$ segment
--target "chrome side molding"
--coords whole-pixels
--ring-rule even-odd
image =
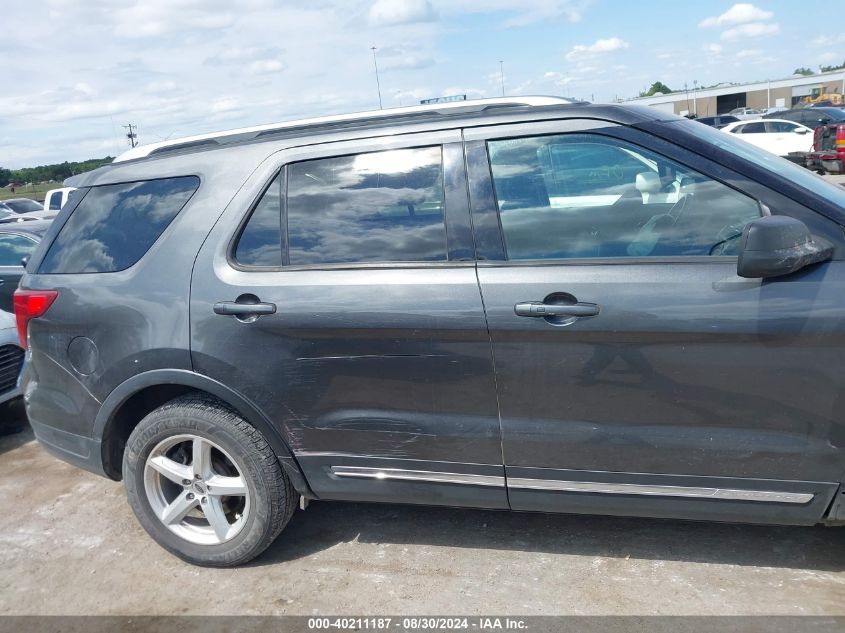
[[[705,487],[691,487],[670,485],[613,483],[522,478],[506,478],[502,476],[388,468],[349,466],[331,466],[330,471],[334,477],[347,478],[401,481],[501,487],[507,487],[511,489],[620,495],[635,495],[775,503],[802,504],[812,501],[815,495],[811,493]]]
[[[755,501],[777,503],[803,504],[812,500],[815,495],[808,493],[715,488],[709,487],[690,487],[666,485],[607,483],[520,478],[508,478],[508,488],[548,491],[657,496],[744,501]]]
[[[501,487],[505,487],[505,478],[500,476],[414,470],[410,470],[391,468],[381,468],[346,466],[331,466],[331,472],[333,476],[345,478],[359,478],[385,480],[416,481],[434,483],[444,483]]]

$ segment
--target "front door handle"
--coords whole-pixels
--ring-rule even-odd
[[[572,304],[549,304],[541,302],[521,302],[514,305],[514,311],[517,316],[532,317],[554,317],[558,316],[569,317],[582,317],[595,316],[599,314],[599,307],[597,304],[580,302]]]
[[[220,315],[242,317],[249,317],[275,314],[276,310],[276,305],[272,303],[257,302],[253,303],[223,301],[214,304],[213,309],[214,313]]]

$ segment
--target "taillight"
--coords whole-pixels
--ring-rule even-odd
[[[58,290],[33,290],[17,289],[14,294],[13,303],[20,343],[23,348],[27,349],[27,330],[29,321],[44,315],[58,296]]]
[[[836,126],[835,143],[836,148],[840,151],[845,150],[845,124],[841,124]]]

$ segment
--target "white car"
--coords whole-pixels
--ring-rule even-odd
[[[732,123],[720,129],[725,133],[735,134],[739,138],[779,156],[786,156],[792,152],[808,152],[812,150],[814,134],[812,129],[799,123],[780,119],[763,119],[754,121],[741,121]]]
[[[44,210],[58,212],[67,202],[71,193],[78,188],[73,187],[64,187],[50,190],[45,194],[44,203]]]
[[[0,310],[0,406],[20,395],[19,382],[25,354],[19,343],[19,339],[14,316],[7,312]]]
[[[756,119],[763,115],[766,112],[762,109],[758,109],[750,108],[741,107],[743,108],[736,108],[728,113],[730,115],[742,120]]]

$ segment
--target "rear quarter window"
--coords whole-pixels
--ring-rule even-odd
[[[199,187],[199,177],[188,176],[91,187],[73,211],[45,256],[39,268],[39,274],[117,272],[128,268],[137,263],[161,235]]]

